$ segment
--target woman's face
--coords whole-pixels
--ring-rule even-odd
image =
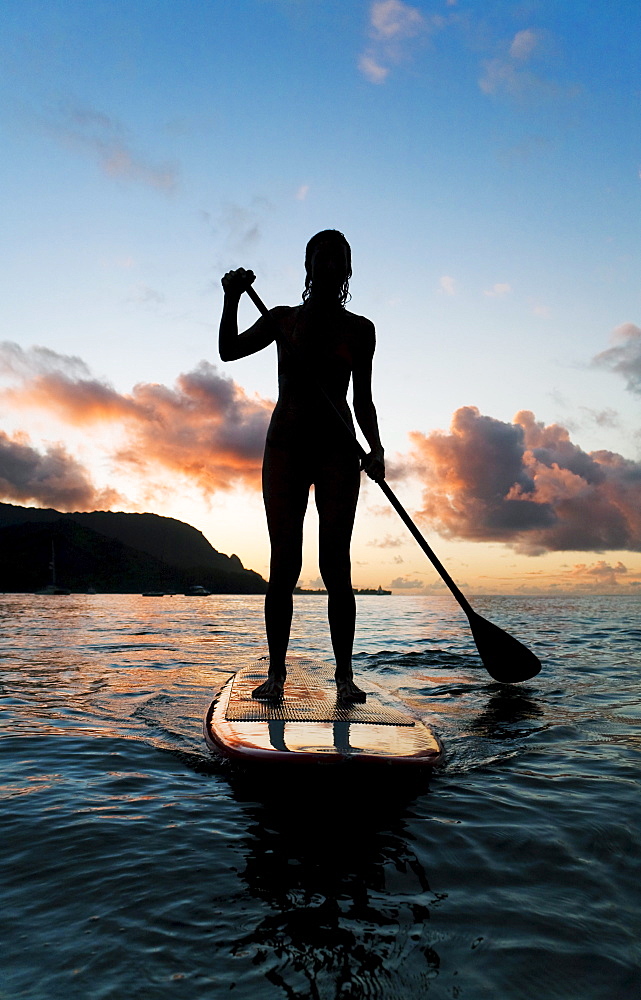
[[[349,266],[346,247],[343,241],[329,238],[320,242],[314,247],[309,264],[309,273],[312,280],[314,291],[334,290],[339,291],[347,277],[349,270]]]

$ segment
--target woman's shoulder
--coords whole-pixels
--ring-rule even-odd
[[[283,334],[287,335],[290,334],[295,324],[298,313],[300,307],[296,306],[279,305],[269,309],[268,316],[274,324],[276,329],[276,338]]]
[[[295,316],[300,308],[299,306],[278,305],[269,309],[268,314],[275,319],[286,319]]]
[[[350,325],[354,330],[367,331],[374,331],[374,323],[366,317],[353,313],[346,309],[343,311]]]
[[[355,345],[366,350],[373,350],[375,343],[375,328],[373,322],[366,317],[345,310],[345,315],[348,322],[348,326],[350,337]]]

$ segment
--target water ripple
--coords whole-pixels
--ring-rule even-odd
[[[199,602],[180,597],[154,602],[134,597],[40,598],[0,594],[0,678],[4,763],[0,796],[3,837],[3,996],[33,1000],[160,1000],[234,995],[247,1000],[469,998],[625,1000],[639,993],[640,796],[639,600],[479,598],[477,611],[534,646],[545,663],[541,674],[525,685],[497,685],[482,668],[462,612],[447,598],[360,598],[355,672],[371,676],[434,725],[446,746],[446,764],[432,776],[389,769],[246,769],[210,754],[201,739],[200,720],[215,688],[243,662],[263,653],[262,599],[231,596]],[[297,598],[292,649],[330,658],[324,601]]]

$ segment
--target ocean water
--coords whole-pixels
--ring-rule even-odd
[[[485,598],[474,601],[476,610],[531,645],[544,662],[544,671],[529,683],[507,687],[493,683],[480,664],[463,615],[449,598],[359,597],[355,673],[368,673],[432,723],[446,746],[446,763],[432,775],[400,775],[398,768],[239,767],[211,754],[202,740],[201,719],[216,686],[243,662],[264,652],[261,597],[0,596],[0,668],[2,724],[0,1000],[175,1000],[226,997],[268,1000],[356,998],[627,1000],[641,995],[640,944],[641,825],[639,821],[641,602],[638,598]],[[292,649],[330,659],[324,598],[298,597]]]

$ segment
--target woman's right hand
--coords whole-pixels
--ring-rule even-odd
[[[253,271],[242,268],[228,271],[223,277],[221,281],[225,296],[238,299],[257,278]]]

